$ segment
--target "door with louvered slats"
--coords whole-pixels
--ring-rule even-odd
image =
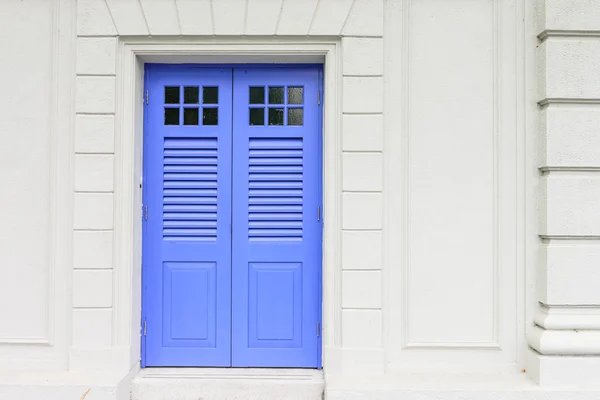
[[[144,199],[143,266],[143,341],[145,356],[142,361],[147,366],[230,366],[231,302],[231,182],[232,83],[232,69],[217,69],[155,65],[146,65],[146,87],[150,95],[145,115],[144,160]]]
[[[168,65],[148,64],[146,68],[143,203],[143,253],[142,366],[320,367],[322,198],[320,66],[251,66],[207,67],[199,65]]]
[[[317,367],[320,329],[321,279],[321,148],[319,91],[319,69],[315,66],[290,68],[234,68],[233,203],[232,302],[232,366],[279,367]]]

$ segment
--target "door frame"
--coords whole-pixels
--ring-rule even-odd
[[[220,64],[208,63],[202,64],[194,63],[178,64],[160,63],[148,63],[152,65],[160,65],[160,71],[171,69],[176,73],[178,65],[183,65],[183,68],[195,67],[211,69],[226,68],[232,70],[232,77],[231,91],[235,90],[234,70],[238,65],[244,68],[257,69],[265,68],[272,69],[278,68],[283,69],[293,69],[316,66],[321,67],[318,74],[317,88],[320,92],[319,105],[324,105],[324,101],[320,101],[324,91],[324,72],[322,63],[296,63],[274,64],[270,63],[256,64]],[[144,242],[147,226],[146,219],[142,217],[142,264],[141,281],[142,287],[141,318],[142,324],[140,364],[141,368],[146,368],[146,344],[145,335],[147,315],[145,311],[147,304],[151,301],[149,297],[151,292],[145,288],[149,279],[143,268]],[[317,123],[321,126],[318,134],[321,138],[319,149],[321,156],[319,167],[321,174],[318,195],[324,214],[323,185],[323,106],[319,107]],[[323,323],[323,267],[321,258],[321,262],[318,267],[321,274],[317,287],[318,297],[317,301],[320,306],[317,312],[317,321],[321,327]],[[317,341],[317,369],[322,369],[322,356],[323,338],[321,334]],[[142,139],[145,139],[148,133],[148,115],[144,113]],[[142,207],[148,194],[149,185],[142,185]],[[142,158],[142,182],[147,176],[147,168]],[[142,157],[147,151],[149,143],[143,140],[142,146]],[[145,92],[150,83],[145,74],[143,91]],[[148,97],[146,97],[142,108],[146,111],[148,104]],[[231,258],[231,268],[230,277],[233,282],[233,262]],[[233,136],[231,142],[232,152],[235,145]],[[320,243],[320,253],[323,254],[323,243]],[[232,113],[232,129],[234,128]],[[233,315],[231,315],[231,323],[233,323]],[[233,352],[229,356],[233,360]],[[231,214],[233,223],[233,209]],[[305,101],[304,107],[308,107]],[[144,73],[146,70],[144,65]]]
[[[142,286],[141,275],[142,235],[141,202],[142,198],[144,69],[144,63],[246,64],[250,63],[285,64],[322,63],[324,93],[322,134],[323,142],[322,162],[323,204],[322,281],[322,353],[318,356],[322,366],[328,366],[328,372],[334,372],[342,365],[341,338],[341,300],[342,168],[342,109],[341,88],[343,82],[340,39],[240,38],[233,39],[199,38],[123,38],[118,43],[116,84],[115,145],[114,230],[113,321],[113,342],[119,359],[127,359],[132,367],[141,360],[141,302]],[[364,355],[364,359],[381,360],[382,353]]]

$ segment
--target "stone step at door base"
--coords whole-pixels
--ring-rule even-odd
[[[140,371],[132,381],[132,400],[309,400],[323,400],[325,385],[322,370],[302,369],[214,368],[147,368]]]

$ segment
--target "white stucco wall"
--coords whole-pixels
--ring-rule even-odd
[[[324,362],[330,398],[372,398],[375,388],[382,398],[426,395],[453,398],[448,390],[459,388],[474,398],[508,390],[515,396],[594,398],[596,377],[600,371],[600,336],[597,238],[599,234],[598,126],[600,46],[597,2],[590,0],[451,0],[25,0],[0,4],[0,47],[6,60],[0,86],[6,145],[0,147],[0,181],[5,189],[0,197],[0,321],[0,397],[81,395],[81,390],[93,386],[96,399],[128,398],[128,382],[138,367],[140,299],[138,193],[128,190],[139,183],[141,105],[137,104],[143,60],[127,65],[131,47],[155,46],[157,55],[180,49],[191,57],[202,46],[255,49],[276,45],[300,54],[311,46],[331,49],[325,96],[335,97],[335,107],[326,110],[325,181],[330,183],[325,245]],[[44,389],[46,384],[64,391],[58,394]]]
[[[71,149],[65,148],[70,130],[67,119],[57,117],[59,108],[68,107],[72,100],[67,94],[72,81],[64,79],[69,71],[59,70],[58,52],[65,49],[60,40],[57,2],[30,1],[1,4],[0,18],[0,48],[3,54],[2,77],[0,77],[2,133],[5,142],[0,148],[0,181],[3,186],[0,197],[0,219],[2,226],[0,237],[0,339],[0,369],[36,369],[66,368],[70,309],[70,272],[67,267],[69,258],[71,229],[70,219],[64,202],[71,198],[68,180]]]

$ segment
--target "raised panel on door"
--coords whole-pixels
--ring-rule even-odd
[[[230,366],[231,306],[231,186],[232,68],[206,68],[194,66],[146,65],[146,85],[149,103],[145,110],[144,159],[144,212],[147,217],[144,226],[143,249],[143,284],[145,331],[143,365],[148,366]]]
[[[319,367],[322,222],[320,216],[321,196],[321,109],[318,103],[320,68],[316,66],[301,67],[262,68],[242,67],[234,68],[233,177],[232,307],[232,365],[242,367]]]

